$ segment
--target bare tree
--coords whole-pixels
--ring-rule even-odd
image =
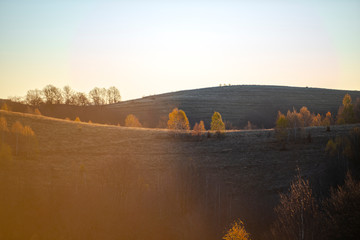
[[[26,99],[26,103],[33,106],[39,106],[42,102],[43,104],[42,92],[40,90],[36,89],[34,90],[30,90],[27,92]]]
[[[93,104],[96,105],[103,105],[107,102],[106,101],[107,92],[105,88],[100,88],[96,87],[89,92],[89,96],[92,101]]]
[[[67,85],[63,87],[63,99],[65,104],[74,104],[74,94],[75,94],[73,90],[70,88],[71,87]]]
[[[63,102],[63,98],[60,89],[52,85],[48,85],[44,87],[42,93],[43,91],[43,93],[46,103],[51,104],[60,104]]]
[[[118,89],[114,86],[110,87],[107,91],[107,99],[109,104],[116,103],[120,101],[121,99],[120,93]]]

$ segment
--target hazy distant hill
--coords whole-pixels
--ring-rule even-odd
[[[263,86],[231,86],[207,88],[175,92],[151,96],[129,101],[126,101],[106,106],[109,109],[116,111],[120,115],[125,115],[132,113],[139,117],[140,121],[151,127],[156,127],[161,119],[166,119],[170,111],[175,107],[183,109],[186,113],[191,125],[203,119],[209,128],[211,117],[214,111],[220,112],[224,120],[229,121],[236,127],[241,128],[245,126],[248,120],[260,127],[270,128],[273,127],[278,110],[284,112],[294,107],[298,110],[303,106],[307,106],[310,111],[323,114],[329,111],[336,114],[339,107],[345,94],[349,93],[355,101],[360,95],[360,91],[332,90],[328,89],[273,86]]]
[[[335,90],[316,88],[285,87],[281,86],[267,86],[243,85],[241,86],[233,86],[217,87],[189,90],[180,91],[145,97],[140,99],[125,101],[115,104],[100,106],[89,106],[85,107],[62,105],[50,105],[44,104],[40,106],[40,110],[43,115],[59,118],[63,118],[68,117],[72,119],[79,116],[81,120],[112,124],[124,124],[124,120],[128,114],[135,114],[145,127],[165,127],[168,117],[169,112],[176,107],[183,109],[186,113],[192,126],[198,121],[203,120],[207,128],[209,128],[211,117],[214,111],[220,112],[224,121],[231,122],[236,128],[243,128],[249,121],[259,127],[272,128],[279,110],[285,113],[294,107],[298,110],[303,106],[307,106],[310,111],[323,114],[329,111],[336,115],[345,93],[349,93],[354,101],[360,97],[360,91]],[[23,112],[28,108],[21,104],[10,104],[13,111]]]

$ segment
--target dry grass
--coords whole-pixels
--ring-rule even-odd
[[[333,126],[331,132],[326,132],[323,127],[313,127],[305,129],[312,135],[312,143],[300,142],[288,144],[286,151],[282,151],[275,138],[273,130],[228,131],[224,138],[206,137],[200,139],[191,137],[190,132],[180,132],[175,135],[171,131],[163,129],[130,128],[64,120],[35,115],[0,111],[0,115],[6,118],[10,127],[15,120],[31,127],[37,136],[39,144],[39,156],[36,160],[14,157],[12,161],[7,163],[0,161],[0,209],[2,213],[0,225],[0,239],[28,239],[38,235],[40,239],[116,239],[220,239],[226,226],[235,219],[240,217],[249,227],[248,231],[254,236],[261,234],[261,229],[267,226],[271,217],[272,208],[276,203],[278,193],[287,189],[298,165],[309,178],[322,172],[327,161],[324,150],[329,137],[346,135],[353,126]]]

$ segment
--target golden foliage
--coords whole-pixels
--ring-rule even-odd
[[[213,117],[212,115],[211,130],[221,132],[221,131],[225,131],[225,125],[223,121],[222,120],[221,114],[218,112],[214,112]]]
[[[80,118],[78,117],[76,117],[74,121],[77,122],[81,122]]]
[[[125,126],[128,127],[142,127],[142,125],[136,116],[132,114],[130,114],[126,117],[125,122]]]
[[[250,234],[246,232],[243,222],[240,220],[238,220],[234,222],[231,227],[223,238],[225,240],[250,240]]]
[[[348,124],[355,123],[355,119],[354,108],[352,102],[351,96],[348,94],[347,93],[344,97],[342,103],[344,104],[340,107],[339,107],[337,119],[337,124]]]
[[[177,130],[189,130],[190,128],[188,119],[184,111],[177,108],[176,108],[170,113],[169,114],[169,119],[167,125],[168,125],[168,129]]]
[[[23,132],[24,127],[23,126],[19,121],[16,121],[16,122],[12,124],[11,131],[13,133],[17,135],[20,134],[24,133]]]
[[[314,115],[312,119],[312,126],[321,126],[323,121],[322,120],[322,116],[319,114],[315,115]]]
[[[200,136],[204,131],[205,133],[205,129],[204,122],[201,120],[200,122],[195,124],[193,129],[192,134],[194,136]]]
[[[7,126],[7,122],[5,118],[4,117],[0,117],[0,131],[3,132],[9,132],[9,130]]]

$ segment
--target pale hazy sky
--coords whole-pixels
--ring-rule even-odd
[[[360,1],[341,0],[293,1],[289,0],[189,1],[94,1],[84,0],[34,1],[0,0],[0,98],[17,95],[23,97],[28,89],[42,88],[49,83],[59,87],[69,85],[79,91],[87,92],[95,86],[102,87],[116,86],[120,90],[123,100],[137,98],[146,95],[188,89],[217,86],[221,83],[236,85],[242,84],[304,86],[356,90],[360,90]]]

